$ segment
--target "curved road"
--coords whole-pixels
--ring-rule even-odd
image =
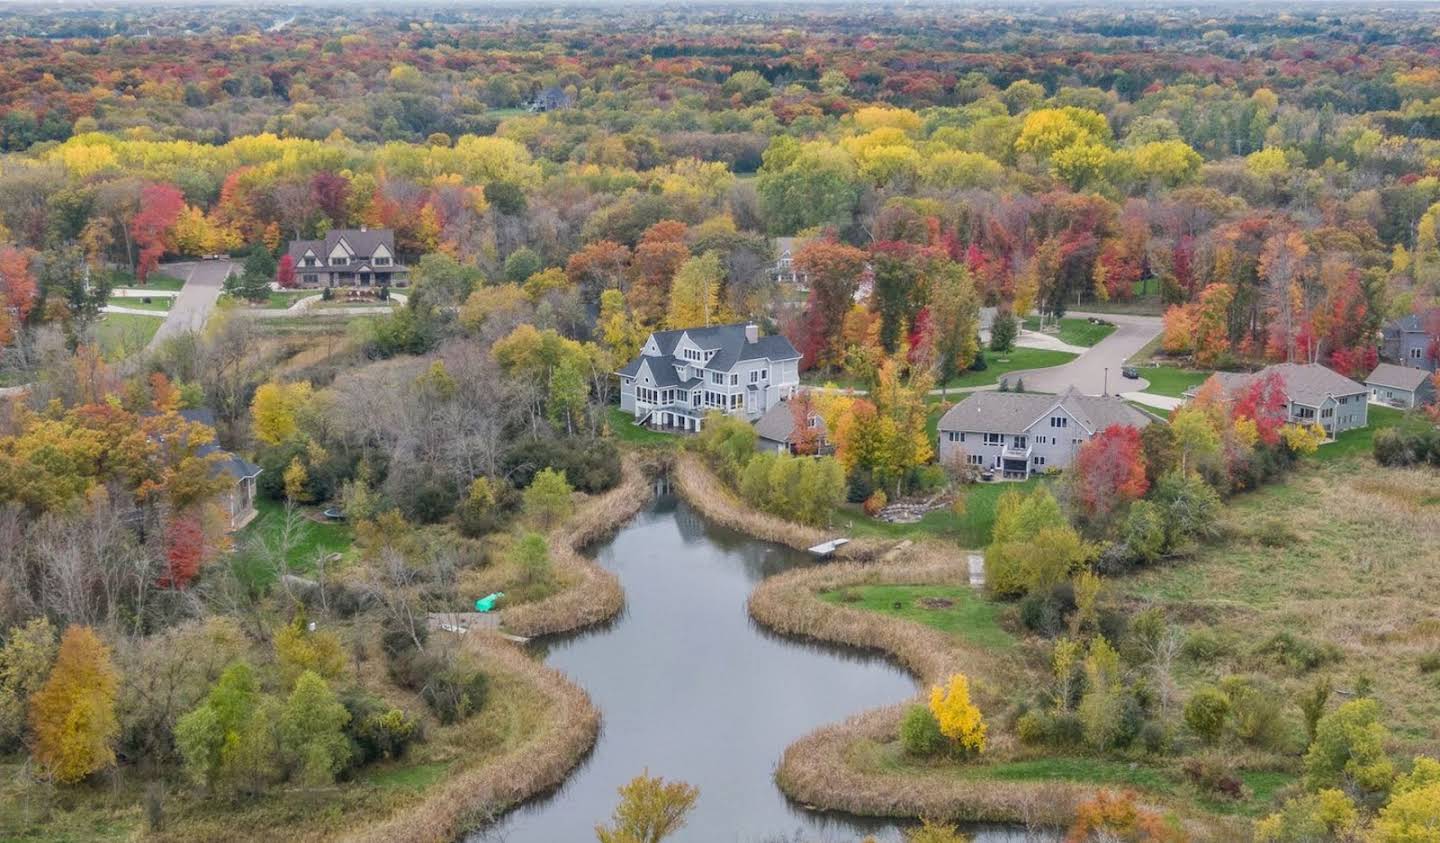
[[[1114,323],[1117,330],[1070,362],[1054,367],[1006,374],[1005,378],[1012,383],[1022,376],[1027,391],[1061,393],[1072,386],[1084,394],[1095,395],[1142,391],[1149,385],[1144,379],[1124,379],[1120,371],[1127,360],[1162,332],[1163,324],[1161,317],[1131,315],[1067,312],[1066,317],[1085,318],[1093,316]]]

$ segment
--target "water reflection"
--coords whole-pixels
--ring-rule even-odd
[[[748,843],[795,841],[854,841],[871,834],[882,840],[900,839],[894,823],[806,811],[786,800],[771,780],[782,748],[813,729],[866,709],[899,701],[915,693],[915,683],[900,669],[875,655],[781,638],[752,623],[744,604],[756,581],[810,561],[804,554],[761,542],[708,523],[667,493],[596,551],[596,560],[620,576],[628,598],[625,613],[602,628],[538,644],[547,660],[585,688],[603,713],[603,732],[593,752],[557,792],[524,806],[470,842],[564,843],[595,840],[594,826],[609,819],[619,786],[644,770],[697,785],[701,796],[685,830],[673,838],[680,843],[712,840]],[[1006,830],[979,830],[976,840],[990,843],[1025,839]]]

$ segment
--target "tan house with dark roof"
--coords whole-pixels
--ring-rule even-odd
[[[328,232],[323,240],[295,240],[288,245],[287,254],[293,259],[296,279],[302,287],[359,287],[402,286],[407,282],[408,267],[399,264],[396,256],[393,231],[388,229],[362,229],[339,229]]]

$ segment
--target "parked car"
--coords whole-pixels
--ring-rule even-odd
[[[1124,366],[1122,369],[1122,376],[1129,379],[1137,379],[1140,377],[1138,369],[1133,366]]]

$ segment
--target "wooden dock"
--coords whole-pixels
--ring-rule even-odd
[[[851,542],[849,538],[838,538],[813,546],[808,549],[811,554],[819,558],[829,558],[841,547]]]
[[[501,621],[500,612],[479,613],[475,612],[458,612],[454,613],[429,613],[427,617],[427,629],[431,631],[443,631],[461,635],[465,634],[471,629],[485,629],[495,631],[503,637],[516,643],[527,643],[530,639],[498,631]]]

